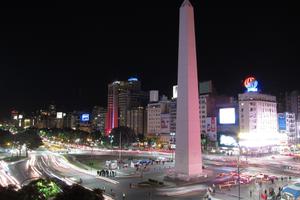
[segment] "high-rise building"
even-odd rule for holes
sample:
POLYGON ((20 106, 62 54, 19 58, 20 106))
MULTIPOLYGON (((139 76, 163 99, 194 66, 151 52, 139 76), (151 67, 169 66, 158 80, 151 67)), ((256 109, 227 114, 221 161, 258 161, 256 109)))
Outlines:
POLYGON ((170 102, 171 102, 167 97, 163 95, 160 101, 156 102, 150 102, 147 107, 147 134, 152 135, 157 135, 161 133, 170 133, 170 102))
POLYGON ((288 144, 290 145, 294 145, 298 144, 298 140, 296 128, 296 120, 295 113, 290 113, 287 112, 283 113, 278 113, 278 129, 279 133, 283 133, 287 135, 288 139, 288 144))
POLYGON ((149 94, 150 97, 149 102, 158 102, 159 100, 159 91, 157 90, 151 90, 149 93, 149 94))
POLYGON ((127 111, 127 127, 131 128, 137 136, 139 134, 145 135, 145 134, 147 130, 147 113, 145 108, 143 107, 136 107, 128 110, 127 111))
POLYGON ((79 122, 79 118, 78 115, 76 111, 68 113, 67 112, 64 122, 64 127, 66 128, 75 130, 78 129, 79 125, 78 126, 79 122))
POLYGON ((182 177, 184 179, 188 180, 192 177, 202 175, 202 162, 200 130, 199 107, 198 73, 197 72, 196 44, 195 39, 194 16, 193 7, 189 1, 190 0, 185 0, 180 8, 179 27, 179 40, 178 63, 178 85, 177 108, 177 114, 176 119, 177 123, 176 132, 176 147, 175 168, 175 172, 178 178, 182 177))
POLYGON ((260 133, 258 132, 277 133, 277 116, 276 97, 271 95, 264 94, 258 93, 244 93, 239 95, 239 104, 240 132, 247 132, 253 133, 251 132, 260 133))
MULTIPOLYGON (((256 146, 257 147, 267 146, 277 144, 284 139, 283 135, 278 133, 278 127, 277 108, 276 97, 271 95, 263 94, 257 91, 258 82, 256 81, 254 77, 250 77, 245 80, 244 84, 247 89, 247 92, 238 95, 239 107, 239 116, 240 132, 239 136, 240 140, 240 145, 245 146, 252 147, 256 146)), ((231 119, 235 119, 231 116, 231 110, 224 110, 224 123, 231 119)))
POLYGON ((280 96, 280 101, 279 112, 281 113, 285 112, 294 113, 296 121, 297 143, 299 143, 300 137, 300 92, 297 90, 295 90, 291 92, 285 92, 283 96, 282 92, 280 96))
POLYGON ((104 133, 105 127, 105 119, 107 111, 107 109, 99 106, 94 106, 93 110, 92 111, 92 117, 91 121, 92 125, 92 129, 96 131, 101 131, 99 132, 104 133))
POLYGON ((141 82, 136 78, 129 78, 128 81, 115 81, 108 85, 108 101, 107 114, 105 126, 106 126, 105 131, 106 134, 109 134, 112 129, 116 127, 123 126, 127 126, 127 110, 132 108, 141 106, 145 106, 147 99, 147 94, 141 90, 141 82))
POLYGON ((176 115, 177 105, 176 101, 177 103, 177 98, 173 98, 170 102, 169 105, 170 121, 170 132, 173 136, 176 132, 176 115))

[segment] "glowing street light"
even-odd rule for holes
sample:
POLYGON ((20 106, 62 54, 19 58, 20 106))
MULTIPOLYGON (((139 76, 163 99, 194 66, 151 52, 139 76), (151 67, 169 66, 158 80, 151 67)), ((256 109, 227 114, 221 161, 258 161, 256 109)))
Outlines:
POLYGON ((110 138, 111 148, 113 148, 113 141, 114 135, 109 135, 108 137, 110 138))

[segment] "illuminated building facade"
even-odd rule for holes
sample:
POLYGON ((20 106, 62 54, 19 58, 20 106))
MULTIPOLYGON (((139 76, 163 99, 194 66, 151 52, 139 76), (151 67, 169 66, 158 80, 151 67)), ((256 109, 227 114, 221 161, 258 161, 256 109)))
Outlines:
POLYGON ((239 94, 239 108, 240 128, 240 132, 268 132, 273 133, 277 132, 277 116, 276 97, 269 95, 257 93, 245 93, 243 94, 239 94))
POLYGON ((104 133, 105 127, 105 119, 107 111, 106 108, 105 108, 98 106, 94 106, 92 112, 92 117, 91 121, 92 125, 92 129, 96 131, 101 131, 99 132, 104 133))
POLYGON ((136 135, 140 134, 144 135, 146 133, 147 127, 147 118, 146 109, 143 107, 135 107, 137 108, 132 108, 129 110, 127 110, 127 127, 131 128, 134 132, 136 135))
POLYGON ((161 133, 170 133, 170 119, 168 121, 167 118, 170 118, 170 111, 169 106, 170 106, 170 102, 164 95, 163 98, 158 102, 153 102, 148 104, 147 109, 147 134, 150 135, 158 135, 161 133))
POLYGON ((284 113, 278 113, 278 129, 279 133, 282 133, 287 135, 288 139, 288 144, 297 144, 298 139, 297 135, 296 124, 296 118, 295 113, 292 113, 286 112, 284 113))
POLYGON ((129 78, 128 81, 115 81, 108 85, 108 100, 107 113, 105 127, 105 134, 109 134, 113 128, 121 126, 127 126, 127 111, 134 107, 145 106, 147 98, 147 94, 141 90, 141 82, 136 78, 129 78))
MULTIPOLYGON (((247 88, 247 92, 238 95, 239 107, 239 113, 240 133, 241 141, 243 145, 248 146, 265 146, 277 144, 279 138, 278 129, 277 108, 276 97, 271 95, 262 94, 251 89, 247 88)), ((257 83, 251 85, 257 88, 258 85, 256 80, 253 80, 257 83)), ((245 84, 246 87, 250 85, 245 84)))

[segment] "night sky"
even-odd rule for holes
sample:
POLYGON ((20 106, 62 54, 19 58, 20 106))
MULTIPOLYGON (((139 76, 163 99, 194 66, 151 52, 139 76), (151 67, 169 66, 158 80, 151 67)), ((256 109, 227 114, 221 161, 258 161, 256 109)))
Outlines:
MULTIPOLYGON (((178 9, 183 0, 131 1, 63 1, 10 1, 7 5, 0 4, 0 91, 0 117, 7 116, 10 109, 14 108, 25 111, 31 111, 54 102, 61 108, 69 109, 89 109, 94 105, 106 106, 107 84, 115 79, 124 80, 133 75, 140 79, 144 90, 157 89, 161 92, 170 96, 172 85, 176 84, 177 76, 178 20, 179 16, 178 9)), ((288 1, 235 1, 191 0, 194 6, 195 12, 199 80, 213 80, 219 93, 233 95, 243 91, 241 84, 242 79, 251 74, 257 77, 265 93, 272 93, 285 90, 300 89, 299 69, 300 63, 300 18, 297 6, 288 1)))

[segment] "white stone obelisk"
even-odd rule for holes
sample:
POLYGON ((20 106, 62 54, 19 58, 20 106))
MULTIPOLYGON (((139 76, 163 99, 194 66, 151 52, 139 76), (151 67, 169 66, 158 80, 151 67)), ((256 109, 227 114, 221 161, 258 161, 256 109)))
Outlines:
POLYGON ((194 21, 194 14, 193 7, 189 0, 185 0, 180 8, 179 39, 178 66, 178 91, 177 104, 176 139, 175 173, 179 176, 186 177, 196 177, 202 174, 202 161, 201 144, 200 129, 199 106, 199 100, 198 79, 197 70, 196 47, 194 21))

